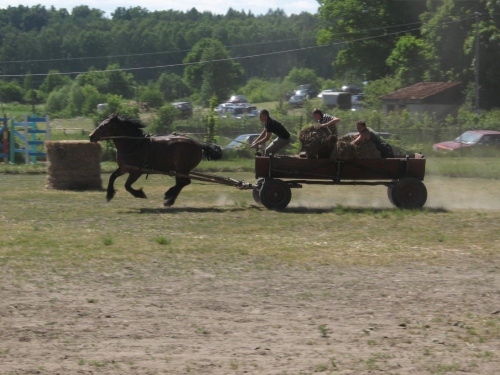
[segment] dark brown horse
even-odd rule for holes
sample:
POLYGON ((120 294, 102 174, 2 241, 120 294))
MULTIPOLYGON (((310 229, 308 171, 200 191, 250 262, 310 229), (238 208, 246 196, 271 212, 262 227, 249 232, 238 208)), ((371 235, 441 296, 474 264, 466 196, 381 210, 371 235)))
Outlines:
POLYGON ((117 115, 111 115, 98 126, 89 136, 91 142, 108 139, 113 140, 117 150, 117 158, 118 168, 110 177, 107 189, 107 201, 111 200, 115 194, 114 185, 115 179, 124 174, 130 173, 124 187, 136 198, 147 198, 142 189, 138 190, 132 188, 132 184, 143 174, 168 174, 176 177, 176 185, 170 188, 164 195, 164 205, 169 206, 173 205, 182 188, 190 184, 189 172, 199 164, 203 156, 210 160, 219 160, 222 154, 220 147, 214 144, 200 142, 183 135, 150 136, 144 134, 142 130, 145 126, 140 121, 122 118, 117 115))

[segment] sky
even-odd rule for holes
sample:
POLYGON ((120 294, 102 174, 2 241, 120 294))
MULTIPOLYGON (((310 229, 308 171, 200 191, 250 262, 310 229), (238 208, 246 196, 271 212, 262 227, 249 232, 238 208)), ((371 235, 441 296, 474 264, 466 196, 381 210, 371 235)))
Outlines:
POLYGON ((242 1, 234 0, 185 0, 181 1, 177 0, 149 0, 144 3, 137 0, 54 0, 47 1, 39 0, 23 0, 19 1, 7 0, 0 0, 0 8, 22 5, 31 7, 39 4, 49 8, 53 5, 56 9, 65 8, 70 12, 76 6, 84 5, 104 11, 106 17, 110 17, 113 12, 119 7, 127 8, 140 6, 150 11, 165 10, 171 10, 185 11, 195 8, 200 12, 209 11, 215 14, 226 14, 229 8, 239 11, 251 12, 255 15, 266 14, 269 9, 275 10, 279 8, 284 11, 287 15, 296 14, 300 14, 301 12, 316 13, 319 6, 317 0, 292 0, 288 1, 278 0, 246 0, 242 1))

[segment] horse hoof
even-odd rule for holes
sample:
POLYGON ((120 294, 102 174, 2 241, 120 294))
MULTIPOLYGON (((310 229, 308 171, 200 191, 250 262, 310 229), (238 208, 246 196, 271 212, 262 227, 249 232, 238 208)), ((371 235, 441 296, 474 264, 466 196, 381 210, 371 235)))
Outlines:
POLYGON ((171 207, 174 203, 175 202, 171 200, 173 199, 169 199, 165 200, 163 204, 165 208, 166 207, 171 207))

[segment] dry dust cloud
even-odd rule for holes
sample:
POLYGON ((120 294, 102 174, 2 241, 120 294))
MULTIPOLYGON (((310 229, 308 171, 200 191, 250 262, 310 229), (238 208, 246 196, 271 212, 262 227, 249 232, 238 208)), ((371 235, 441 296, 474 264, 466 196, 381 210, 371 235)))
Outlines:
MULTIPOLYGON (((447 178, 430 176, 425 179, 424 183, 427 189, 428 197, 424 208, 428 208, 452 210, 462 209, 475 210, 500 210, 500 180, 465 178, 447 178)), ((295 208, 299 207, 315 209, 324 209, 333 208, 338 206, 374 209, 394 208, 387 197, 387 190, 386 186, 310 185, 304 184, 301 189, 292 189, 292 198, 288 207, 295 208)), ((221 195, 216 203, 226 205, 234 203, 234 201, 221 195)))

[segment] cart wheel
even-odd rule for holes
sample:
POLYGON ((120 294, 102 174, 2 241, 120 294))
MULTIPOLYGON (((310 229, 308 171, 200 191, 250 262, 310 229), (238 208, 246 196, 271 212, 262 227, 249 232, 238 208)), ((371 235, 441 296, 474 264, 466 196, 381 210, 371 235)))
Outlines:
POLYGON ((260 205, 262 204, 260 196, 260 187, 256 188, 254 187, 252 190, 252 195, 255 202, 260 205))
POLYGON ((388 198, 391 203, 391 204, 396 205, 395 201, 394 203, 393 194, 394 186, 397 182, 397 180, 393 180, 391 185, 387 187, 387 194, 388 198))
POLYGON ((271 209, 282 209, 286 208, 289 203, 291 199, 291 190, 288 185, 288 184, 281 180, 277 179, 268 179, 263 185, 260 191, 260 198, 261 202, 266 208, 271 209))
POLYGON ((423 207, 427 199, 427 190, 422 181, 412 177, 407 177, 401 179, 394 185, 388 189, 389 198, 394 205, 400 208, 409 209, 414 209, 423 207))

